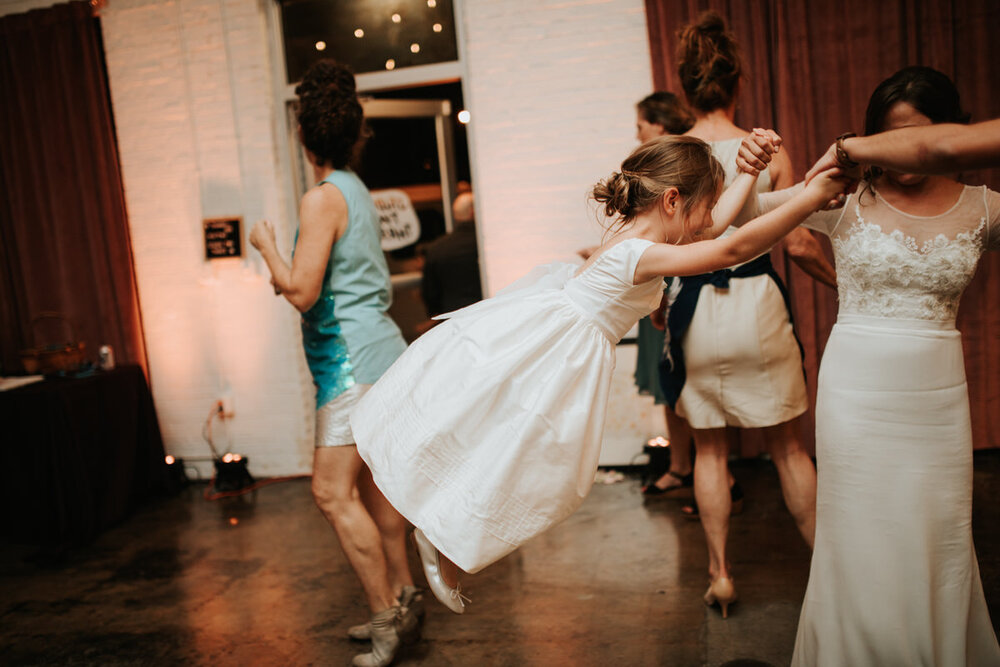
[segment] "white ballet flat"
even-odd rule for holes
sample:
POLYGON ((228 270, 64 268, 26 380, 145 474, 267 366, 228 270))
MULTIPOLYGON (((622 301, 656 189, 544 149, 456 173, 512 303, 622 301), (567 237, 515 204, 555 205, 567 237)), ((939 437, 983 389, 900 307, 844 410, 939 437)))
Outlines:
POLYGON ((453 589, 445 582, 441 574, 439 555, 437 550, 419 528, 415 528, 413 536, 422 564, 424 573, 431 591, 438 600, 450 610, 457 614, 462 614, 465 610, 465 601, 469 599, 462 595, 460 583, 453 589))

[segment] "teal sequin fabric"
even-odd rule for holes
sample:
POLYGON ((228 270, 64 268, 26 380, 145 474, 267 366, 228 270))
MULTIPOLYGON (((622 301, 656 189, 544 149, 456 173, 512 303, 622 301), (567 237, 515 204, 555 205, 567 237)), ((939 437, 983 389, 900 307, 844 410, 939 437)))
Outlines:
POLYGON ((391 301, 390 275, 380 244, 380 231, 378 215, 371 197, 361 180, 351 170, 337 170, 327 176, 323 181, 339 189, 348 206, 348 226, 334 245, 326 269, 319 299, 302 317, 303 339, 307 361, 317 389, 316 404, 317 410, 356 384, 374 384, 407 347, 401 333, 387 312, 391 301))
POLYGON ((317 390, 316 403, 318 408, 356 384, 351 360, 347 344, 341 332, 341 326, 334 313, 334 293, 325 285, 317 303, 303 315, 301 325, 306 359, 317 390))

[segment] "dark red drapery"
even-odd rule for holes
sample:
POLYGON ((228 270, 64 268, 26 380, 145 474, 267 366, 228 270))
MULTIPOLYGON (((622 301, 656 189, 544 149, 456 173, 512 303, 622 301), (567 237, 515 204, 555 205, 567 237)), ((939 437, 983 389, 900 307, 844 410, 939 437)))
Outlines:
MULTIPOLYGON (((861 132, 867 100, 877 84, 905 65, 924 64, 945 72, 956 82, 965 108, 977 120, 1000 117, 1000 4, 990 0, 843 0, 839 2, 814 2, 806 0, 646 0, 646 6, 655 88, 681 93, 675 58, 677 30, 707 9, 716 9, 727 21, 742 47, 748 76, 739 93, 736 123, 742 127, 773 127, 782 135, 799 178, 837 135, 847 131, 861 132)), ((962 303, 957 325, 963 334, 976 448, 1000 447, 1000 258, 993 253, 984 257, 962 303)), ((814 402, 818 364, 837 312, 836 297, 832 291, 814 282, 775 250, 774 262, 789 284, 797 330, 805 348, 810 394, 814 402)), ((1000 190, 1000 169, 962 175, 961 180, 1000 190)), ((760 452, 759 443, 753 436, 744 438, 740 451, 746 456, 760 452)), ((808 442, 813 443, 812 411, 803 424, 808 442)))
POLYGON ((4 375, 21 371, 18 351, 34 344, 57 342, 71 336, 86 343, 90 358, 95 359, 99 345, 112 344, 118 361, 146 364, 125 205, 99 27, 86 2, 73 2, 0 19, 0 246, 0 369, 4 375), (68 319, 69 325, 42 321, 34 328, 32 320, 44 311, 56 311, 68 319))

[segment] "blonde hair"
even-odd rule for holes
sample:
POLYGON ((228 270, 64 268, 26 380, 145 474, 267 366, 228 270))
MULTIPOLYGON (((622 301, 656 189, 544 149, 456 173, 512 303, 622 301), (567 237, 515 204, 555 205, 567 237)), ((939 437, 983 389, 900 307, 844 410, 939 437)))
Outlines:
POLYGON ((591 196, 603 209, 605 216, 614 220, 611 231, 625 227, 639 215, 656 205, 667 190, 673 186, 684 198, 680 210, 687 212, 707 198, 710 202, 719 191, 724 180, 724 171, 707 143, 694 137, 666 135, 640 145, 623 162, 620 169, 594 186, 591 196))

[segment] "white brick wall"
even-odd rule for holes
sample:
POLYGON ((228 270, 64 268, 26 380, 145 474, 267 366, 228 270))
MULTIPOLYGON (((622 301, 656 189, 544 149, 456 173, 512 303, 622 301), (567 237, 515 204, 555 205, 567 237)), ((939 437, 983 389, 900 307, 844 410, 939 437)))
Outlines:
MULTIPOLYGON (((464 23, 464 56, 468 74, 463 87, 472 118, 469 128, 473 150, 480 246, 488 290, 491 294, 540 263, 571 258, 576 249, 599 242, 603 230, 586 198, 594 183, 614 171, 636 144, 634 104, 652 91, 652 76, 643 0, 462 0, 459 5, 464 23)), ((663 433, 663 415, 650 399, 637 397, 632 379, 635 363, 635 347, 621 346, 618 351, 619 364, 615 374, 601 460, 603 464, 627 463, 640 448, 644 438, 663 433)))
POLYGON ((242 216, 246 227, 262 217, 273 219, 290 239, 289 222, 284 220, 273 123, 274 108, 266 25, 257 4, 251 0, 113 0, 101 15, 154 395, 168 452, 182 457, 209 453, 200 431, 215 399, 228 388, 234 399, 236 418, 217 431, 219 450, 233 449, 250 457, 250 470, 261 476, 306 471, 310 469, 312 388, 301 352, 296 313, 283 299, 274 298, 255 252, 245 248, 246 261, 204 262, 201 222, 205 217, 242 216))
MULTIPOLYGON (((219 432, 221 449, 232 448, 250 457, 250 471, 262 476, 307 471, 311 468, 312 388, 302 354, 296 313, 284 300, 273 297, 253 250, 246 262, 206 264, 202 258, 201 218, 240 215, 247 225, 264 216, 276 221, 286 252, 294 223, 287 218, 275 129, 271 57, 262 0, 153 0, 110 0, 102 13, 107 61, 155 400, 168 452, 182 457, 208 454, 200 429, 216 397, 230 387, 237 417, 219 432)), ((541 262, 572 256, 576 248, 598 241, 601 231, 584 199, 593 182, 611 172, 634 145, 633 104, 650 90, 651 76, 642 0, 458 0, 467 69, 465 92, 474 119, 470 126, 486 277, 491 292, 541 262)), ((643 438, 662 430, 649 400, 636 398, 629 379, 635 362, 630 349, 622 347, 607 429, 604 462, 627 462, 643 438)), ((50 0, 0 0, 0 14, 54 4, 50 0)))
POLYGON ((635 145, 634 104, 651 91, 652 79, 643 0, 463 0, 467 77, 465 90, 472 117, 470 128, 476 156, 477 210, 480 221, 488 288, 491 294, 538 263, 572 255, 576 248, 599 241, 601 230, 585 198, 594 183, 615 169, 635 145))

